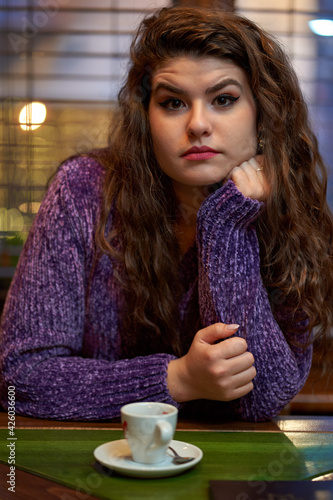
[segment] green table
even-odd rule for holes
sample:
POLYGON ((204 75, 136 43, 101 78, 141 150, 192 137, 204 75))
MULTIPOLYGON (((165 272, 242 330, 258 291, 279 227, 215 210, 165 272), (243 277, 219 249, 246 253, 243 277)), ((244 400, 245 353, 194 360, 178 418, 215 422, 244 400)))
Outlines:
MULTIPOLYGON (((75 489, 75 495, 71 497, 61 496, 63 500, 79 499, 86 500, 91 496, 102 499, 127 500, 168 500, 195 499, 209 500, 209 480, 237 480, 248 481, 291 480, 307 479, 333 470, 333 432, 228 432, 206 431, 176 431, 175 439, 191 443, 201 448, 204 454, 202 461, 193 468, 178 476, 161 479, 143 479, 131 478, 112 473, 108 475, 96 471, 93 450, 102 443, 123 438, 122 432, 118 430, 44 429, 16 429, 15 452, 16 467, 75 489)), ((1 446, 0 461, 7 464, 10 449, 7 445, 10 441, 8 437, 8 430, 0 429, 1 446)))

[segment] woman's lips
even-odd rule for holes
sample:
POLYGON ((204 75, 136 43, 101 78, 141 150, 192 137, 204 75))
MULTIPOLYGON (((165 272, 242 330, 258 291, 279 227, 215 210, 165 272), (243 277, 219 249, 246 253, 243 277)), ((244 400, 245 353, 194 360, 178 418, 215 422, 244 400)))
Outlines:
POLYGON ((203 160, 209 159, 217 155, 219 153, 217 151, 211 148, 204 146, 202 147, 193 147, 185 152, 182 156, 183 158, 194 161, 203 160))
POLYGON ((201 160, 205 160, 213 157, 217 155, 219 153, 211 152, 204 152, 200 153, 192 153, 184 155, 182 157, 188 160, 196 160, 194 161, 201 160))

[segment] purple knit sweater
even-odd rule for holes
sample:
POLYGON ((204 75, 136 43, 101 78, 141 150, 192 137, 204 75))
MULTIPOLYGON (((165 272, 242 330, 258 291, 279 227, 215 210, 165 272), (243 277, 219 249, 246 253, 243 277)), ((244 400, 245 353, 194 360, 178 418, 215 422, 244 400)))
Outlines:
MULTIPOLYGON (((119 305, 122 299, 122 291, 113 276, 113 265, 110 258, 103 256, 93 273, 89 301, 85 299, 92 271, 94 230, 100 204, 103 169, 95 160, 85 157, 68 160, 60 169, 45 197, 23 250, 7 299, 2 319, 0 388, 2 405, 7 406, 7 385, 16 386, 16 413, 29 416, 53 419, 95 420, 119 417, 121 405, 138 400, 163 401, 178 406, 168 392, 166 381, 168 362, 175 357, 164 353, 129 359, 121 359, 118 319, 119 305)), ((196 248, 183 257, 182 270, 189 283, 180 306, 181 318, 185 318, 191 300, 198 289, 202 325, 207 326, 215 322, 236 323, 241 324, 238 334, 247 338, 249 352, 253 352, 257 374, 251 394, 230 403, 213 403, 217 409, 226 408, 244 420, 261 420, 273 417, 293 398, 303 385, 310 369, 312 349, 303 352, 289 347, 272 314, 266 291, 260 279, 258 242, 253 222, 262 207, 259 202, 243 196, 231 180, 202 202, 198 215, 196 248)))

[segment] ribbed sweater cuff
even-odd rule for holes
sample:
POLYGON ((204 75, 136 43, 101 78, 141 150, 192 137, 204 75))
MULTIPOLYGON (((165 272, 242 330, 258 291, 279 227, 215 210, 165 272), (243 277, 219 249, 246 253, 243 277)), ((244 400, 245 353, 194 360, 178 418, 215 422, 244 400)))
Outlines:
POLYGON ((22 375, 21 384, 16 382, 16 388, 18 396, 17 407, 18 413, 35 417, 62 420, 96 420, 117 418, 120 414, 120 409, 123 405, 133 401, 162 401, 178 407, 178 403, 173 400, 167 388, 166 379, 168 363, 176 357, 166 354, 157 354, 149 356, 111 362, 102 360, 86 359, 79 357, 53 357, 45 360, 32 368, 27 361, 22 368, 26 372, 22 375))

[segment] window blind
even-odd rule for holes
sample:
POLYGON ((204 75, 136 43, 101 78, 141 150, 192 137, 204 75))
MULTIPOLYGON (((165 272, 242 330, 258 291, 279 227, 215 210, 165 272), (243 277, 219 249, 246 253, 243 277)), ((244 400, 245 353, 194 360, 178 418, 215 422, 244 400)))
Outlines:
MULTIPOLYGON (((0 139, 0 277, 8 279, 12 276, 20 249, 44 194, 47 181, 60 162, 69 156, 97 146, 105 146, 110 117, 115 99, 127 69, 129 45, 133 31, 144 16, 155 9, 173 3, 163 0, 94 0, 0 0, 0 94, 1 98, 0 139), (42 102, 46 108, 46 118, 43 124, 34 130, 23 130, 19 123, 20 113, 24 106, 34 101, 42 102)), ((312 120, 319 139, 321 149, 328 164, 333 164, 333 143, 331 139, 333 126, 333 37, 318 37, 309 30, 308 20, 320 16, 333 18, 333 1, 327 0, 226 0, 228 11, 234 5, 236 12, 250 18, 277 36, 287 49, 299 75, 304 93, 308 101, 312 120)), ((328 189, 330 202, 333 206, 333 184, 331 176, 328 189)), ((220 7, 224 0, 213 0, 210 5, 220 7)))

